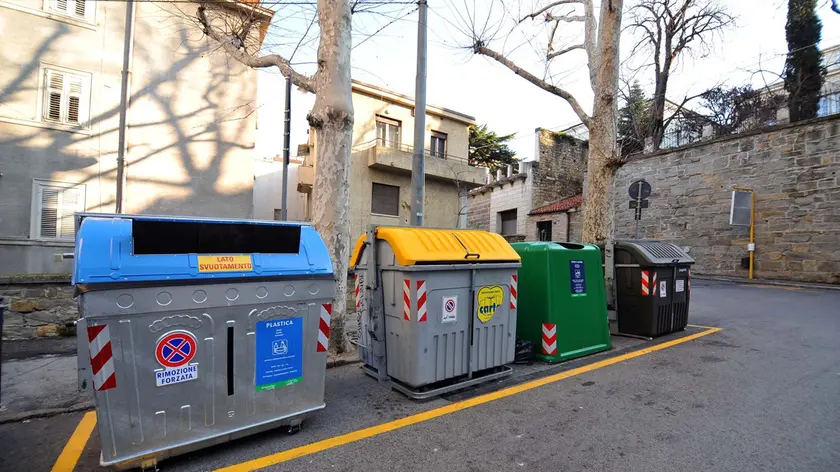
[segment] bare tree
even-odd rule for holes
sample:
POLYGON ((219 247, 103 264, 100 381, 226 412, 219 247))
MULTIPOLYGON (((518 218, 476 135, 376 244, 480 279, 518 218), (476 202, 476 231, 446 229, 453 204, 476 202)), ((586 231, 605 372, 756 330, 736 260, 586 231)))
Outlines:
POLYGON ((317 0, 317 9, 311 4, 291 2, 287 5, 295 10, 281 12, 282 19, 274 23, 279 32, 277 44, 263 44, 269 24, 265 21, 277 12, 258 6, 258 2, 235 0, 200 0, 194 19, 202 32, 231 58, 251 68, 275 68, 300 89, 316 94, 314 106, 307 117, 310 125, 317 133, 316 153, 318 170, 315 176, 313 203, 313 224, 324 239, 331 253, 336 276, 335 295, 332 320, 335 344, 340 353, 344 348, 346 341, 343 334, 347 293, 346 274, 348 269, 350 234, 348 209, 350 160, 352 142, 353 108, 351 93, 351 16, 354 8, 363 9, 368 7, 362 2, 351 3, 347 0, 317 0), (315 39, 309 34, 313 24, 317 24, 319 43, 317 50, 317 68, 312 76, 297 71, 289 58, 281 54, 261 52, 273 47, 297 43, 294 50, 315 39), (291 29, 290 24, 307 25, 304 31, 291 29))
POLYGON ((596 21, 593 0, 555 0, 538 3, 524 14, 512 15, 502 3, 502 8, 513 20, 517 29, 527 22, 548 26, 548 40, 541 50, 546 69, 542 78, 515 63, 512 56, 494 48, 493 43, 504 26, 502 21, 479 21, 474 10, 461 15, 462 31, 470 37, 470 48, 474 53, 489 57, 534 85, 566 101, 584 125, 589 129, 588 188, 585 198, 583 240, 589 242, 601 242, 611 239, 613 235, 612 187, 615 170, 622 162, 616 145, 617 125, 617 93, 619 62, 619 45, 623 0, 601 0, 600 19, 596 21), (552 66, 576 51, 584 51, 587 59, 589 84, 595 95, 591 116, 577 97, 559 84, 551 70, 552 66), (577 43, 566 44, 561 37, 567 24, 582 25, 582 36, 577 43))
MULTIPOLYGON (((654 149, 659 149, 668 123, 664 118, 668 83, 671 75, 682 57, 687 54, 692 55, 706 56, 712 51, 714 39, 734 23, 734 19, 723 6, 718 5, 717 0, 641 0, 630 11, 631 20, 626 28, 641 36, 632 49, 631 58, 639 52, 645 51, 650 54, 653 68, 655 76, 654 92, 651 101, 651 126, 650 135, 653 141, 654 149)), ((668 120, 678 115, 676 112, 668 120)))

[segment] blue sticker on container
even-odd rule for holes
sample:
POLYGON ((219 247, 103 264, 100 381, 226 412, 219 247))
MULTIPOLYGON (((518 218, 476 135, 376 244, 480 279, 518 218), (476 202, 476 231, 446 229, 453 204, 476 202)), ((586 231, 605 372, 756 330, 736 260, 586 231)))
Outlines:
POLYGON ((302 380, 303 317, 259 321, 256 326, 256 391, 269 390, 298 383, 302 380))
POLYGON ((573 297, 586 296, 585 265, 583 261, 572 260, 570 263, 570 282, 571 296, 573 297))

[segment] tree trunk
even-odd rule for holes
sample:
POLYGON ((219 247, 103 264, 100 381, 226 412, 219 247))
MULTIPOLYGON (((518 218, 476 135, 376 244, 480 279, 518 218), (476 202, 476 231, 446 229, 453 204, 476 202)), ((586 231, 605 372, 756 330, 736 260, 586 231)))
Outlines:
POLYGON ((353 110, 351 90, 351 10, 347 0, 318 0, 318 16, 321 33, 318 51, 318 69, 315 87, 317 93, 313 108, 308 117, 310 124, 317 132, 316 157, 317 168, 313 193, 313 224, 323 238, 331 253, 336 278, 335 297, 332 307, 331 330, 331 345, 339 352, 345 352, 347 345, 344 330, 346 316, 347 282, 347 273, 350 254, 349 198, 350 157, 352 144, 353 110))
POLYGON ((619 155, 617 147, 617 95, 619 64, 619 42, 621 27, 622 0, 603 0, 601 7, 598 48, 600 59, 596 79, 593 116, 591 120, 588 165, 588 185, 585 197, 584 225, 582 238, 584 242, 595 243, 605 242, 613 239, 614 227, 614 213, 612 193, 615 169, 614 165, 619 155))
POLYGON ((664 115, 665 103, 667 99, 666 94, 670 71, 670 61, 666 61, 666 65, 662 72, 657 74, 654 96, 652 100, 651 115, 651 126, 650 135, 653 139, 653 150, 659 150, 665 134, 664 115))

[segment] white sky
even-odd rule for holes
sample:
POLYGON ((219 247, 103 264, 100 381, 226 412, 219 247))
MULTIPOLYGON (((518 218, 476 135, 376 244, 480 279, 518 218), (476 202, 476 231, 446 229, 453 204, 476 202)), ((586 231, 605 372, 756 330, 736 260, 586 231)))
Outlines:
MULTIPOLYGON (((452 109, 475 117, 478 123, 487 123, 492 131, 517 134, 511 145, 521 159, 533 157, 535 127, 559 130, 578 123, 577 117, 565 101, 536 87, 489 58, 475 55, 456 46, 469 41, 458 30, 464 10, 463 3, 450 0, 429 0, 429 24, 427 97, 428 103, 452 109)), ((775 76, 756 74, 759 69, 781 72, 787 47, 785 40, 786 0, 720 0, 737 19, 737 26, 728 30, 708 57, 687 59, 672 76, 668 97, 678 102, 686 95, 697 94, 721 82, 731 86, 751 83, 756 87, 775 81, 775 76)), ((391 7, 386 16, 368 13, 354 15, 354 44, 359 44, 352 52, 353 78, 414 96, 417 12, 414 5, 391 7), (392 18, 407 15, 360 45, 365 36, 360 32, 374 32, 392 18)), ((259 71, 257 154, 263 158, 282 153, 284 79, 275 71, 259 71)), ((542 25, 528 25, 506 38, 500 35, 488 47, 509 53, 517 64, 541 78, 545 67, 535 51, 544 48, 546 33, 542 25)), ((582 102, 588 111, 592 107, 583 51, 575 51, 555 60, 550 72, 582 102)), ((305 117, 315 98, 294 89, 292 100, 292 156, 296 154, 297 145, 306 142, 308 126, 305 117)), ((840 16, 830 11, 827 0, 818 0, 822 26, 822 48, 840 43, 840 16)), ((300 49, 293 62, 303 62, 301 72, 312 73, 317 43, 316 39, 300 49)), ((501 19, 509 26, 511 17, 520 17, 519 12, 502 11, 497 6, 490 14, 491 22, 501 19)), ((573 23, 566 25, 567 46, 582 34, 582 26, 573 23)), ((636 75, 644 85, 652 84, 652 73, 648 71, 636 75)), ((632 37, 625 33, 621 50, 626 53, 632 44, 632 37)), ((521 0, 522 5, 546 4, 536 0, 521 0)), ((287 55, 293 45, 275 49, 287 55)), ((505 0, 506 5, 519 5, 515 0, 505 0)), ((635 0, 625 0, 625 5, 632 5, 635 0)), ((318 35, 315 27, 309 36, 318 35)), ((303 21, 301 32, 309 21, 303 21)))

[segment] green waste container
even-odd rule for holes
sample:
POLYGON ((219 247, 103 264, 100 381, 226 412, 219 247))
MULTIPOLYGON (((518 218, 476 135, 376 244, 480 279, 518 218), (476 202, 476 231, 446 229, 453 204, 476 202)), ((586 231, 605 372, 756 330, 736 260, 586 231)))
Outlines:
POLYGON ((521 258, 518 286, 518 303, 517 336, 521 339, 533 342, 539 349, 538 359, 549 362, 563 361, 611 349, 600 248, 594 245, 559 242, 527 242, 511 244, 521 258))

